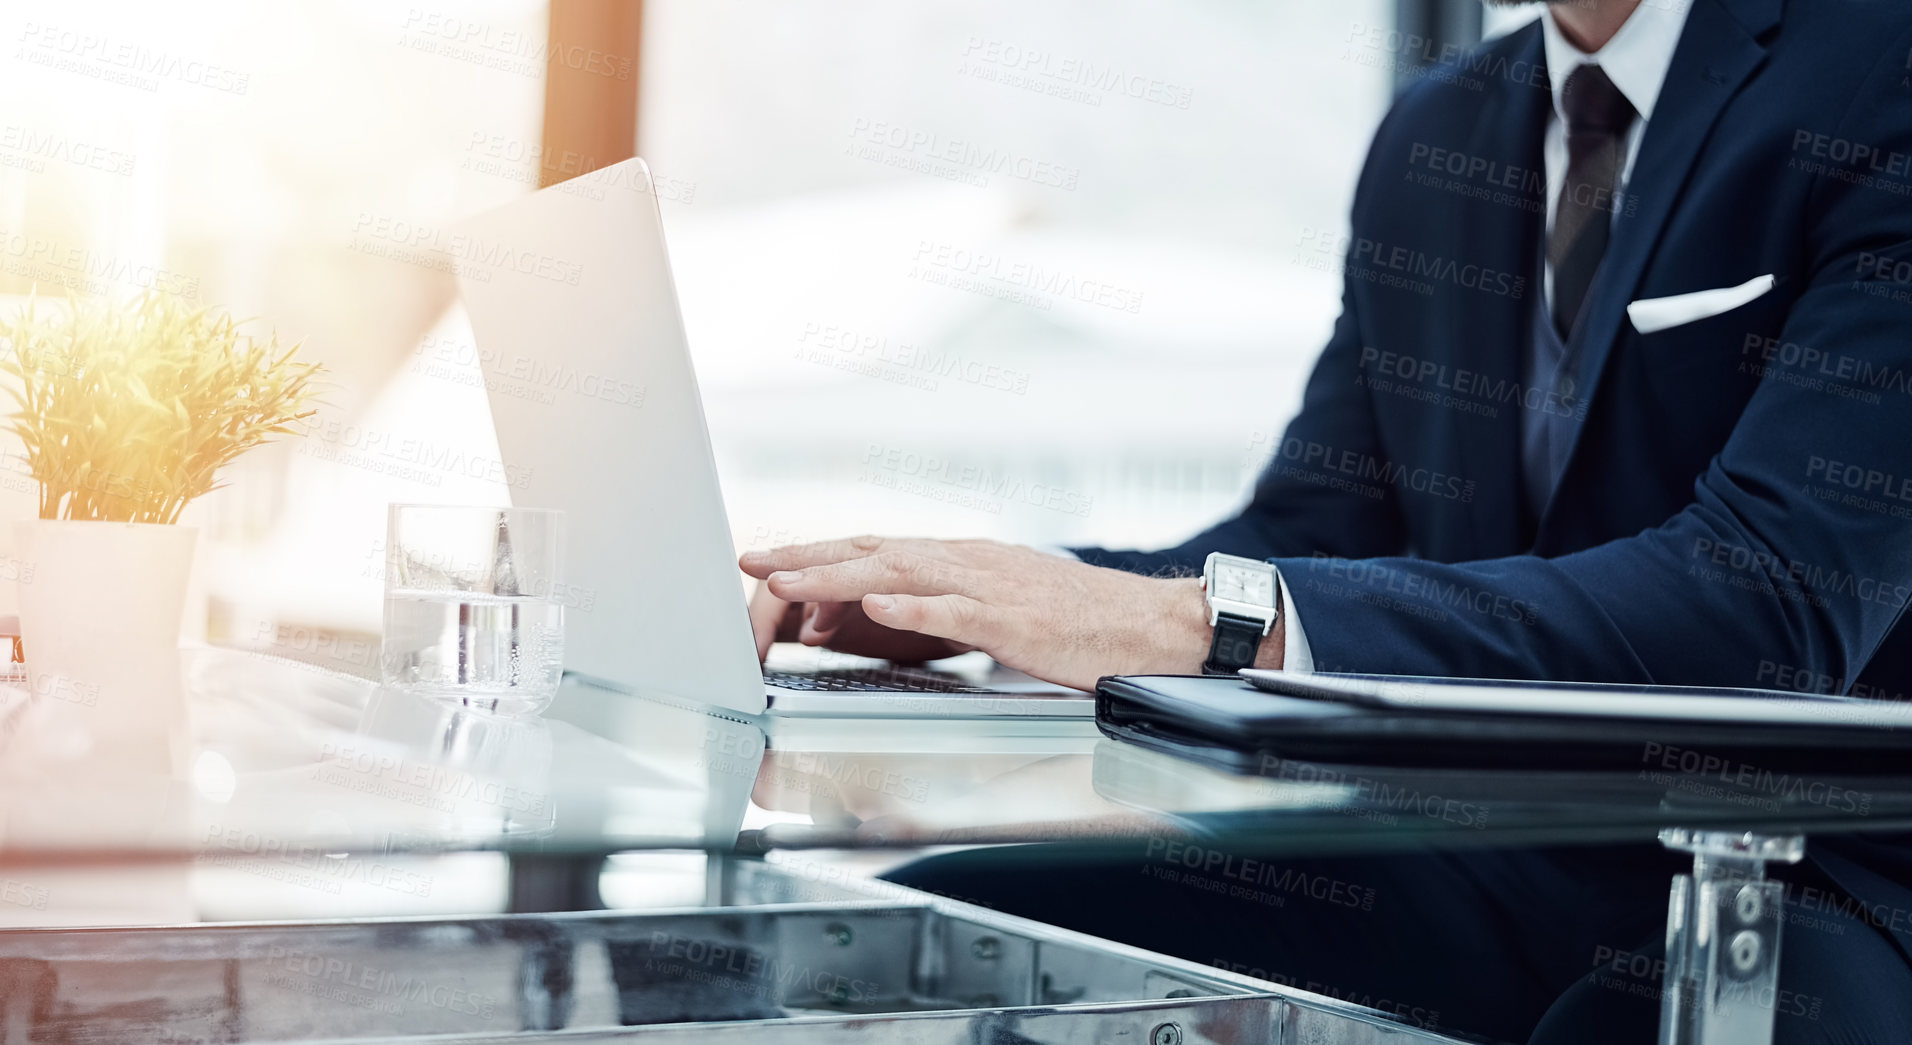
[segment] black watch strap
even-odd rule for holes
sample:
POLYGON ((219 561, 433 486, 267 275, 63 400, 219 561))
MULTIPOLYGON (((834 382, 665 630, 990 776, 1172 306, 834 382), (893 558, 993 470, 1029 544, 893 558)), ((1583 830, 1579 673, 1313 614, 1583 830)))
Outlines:
POLYGON ((1264 631, 1264 623, 1256 619, 1221 613, 1217 618, 1208 658, 1201 667, 1205 675, 1235 675, 1240 669, 1253 666, 1264 631))

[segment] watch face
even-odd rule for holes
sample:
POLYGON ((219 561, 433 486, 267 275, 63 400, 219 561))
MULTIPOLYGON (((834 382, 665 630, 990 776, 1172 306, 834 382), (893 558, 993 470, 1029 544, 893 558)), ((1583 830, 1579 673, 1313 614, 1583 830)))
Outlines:
POLYGON ((1272 607, 1274 603, 1273 578, 1270 571, 1258 569, 1248 569, 1224 564, 1217 566, 1213 594, 1215 598, 1254 605, 1272 607))

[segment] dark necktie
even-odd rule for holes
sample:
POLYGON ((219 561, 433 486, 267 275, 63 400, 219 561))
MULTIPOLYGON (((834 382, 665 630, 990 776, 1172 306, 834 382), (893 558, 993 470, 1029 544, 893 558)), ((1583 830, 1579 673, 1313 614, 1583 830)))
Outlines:
POLYGON ((1563 339, 1568 338, 1607 246, 1615 192, 1624 157, 1625 136, 1636 111, 1599 66, 1583 63, 1568 76, 1563 89, 1562 105, 1566 118, 1568 165, 1555 210, 1553 229, 1548 247, 1548 259, 1553 268, 1553 320, 1563 339))

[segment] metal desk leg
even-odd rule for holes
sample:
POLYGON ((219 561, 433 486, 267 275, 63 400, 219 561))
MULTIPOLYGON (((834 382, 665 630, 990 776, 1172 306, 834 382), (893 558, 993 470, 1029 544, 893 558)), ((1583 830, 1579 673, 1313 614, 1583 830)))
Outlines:
POLYGON ((602 856, 523 853, 513 853, 509 858, 507 913, 541 913, 602 910, 604 905, 598 891, 598 882, 605 862, 602 856))
MULTIPOLYGON (((520 1029, 529 1031, 562 1029, 570 1025, 577 996, 576 944, 542 923, 531 922, 507 928, 507 935, 519 935, 519 965, 520 1029)), ((604 905, 597 889, 605 858, 589 855, 515 853, 510 855, 507 912, 515 914, 603 910, 604 905)))
POLYGON ((1660 1045, 1770 1045, 1773 1031, 1780 935, 1784 917, 1782 883, 1765 879, 1765 864, 1773 860, 1796 864, 1804 855, 1804 838, 1668 828, 1660 833, 1662 845, 1694 854, 1694 873, 1674 877, 1669 903, 1660 1045))

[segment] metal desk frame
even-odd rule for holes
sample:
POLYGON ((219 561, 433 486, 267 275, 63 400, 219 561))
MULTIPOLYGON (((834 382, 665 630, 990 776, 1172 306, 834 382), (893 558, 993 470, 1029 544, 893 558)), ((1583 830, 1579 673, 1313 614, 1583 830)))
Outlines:
POLYGON ((1784 918, 1782 883, 1764 877, 1768 862, 1796 863, 1804 856, 1804 836, 1776 836, 1669 828, 1659 834, 1663 846, 1694 854, 1694 872, 1675 877, 1669 901, 1665 968, 1661 1001, 1660 1045, 1768 1045, 1772 1040, 1778 990, 1778 960, 1784 918))

